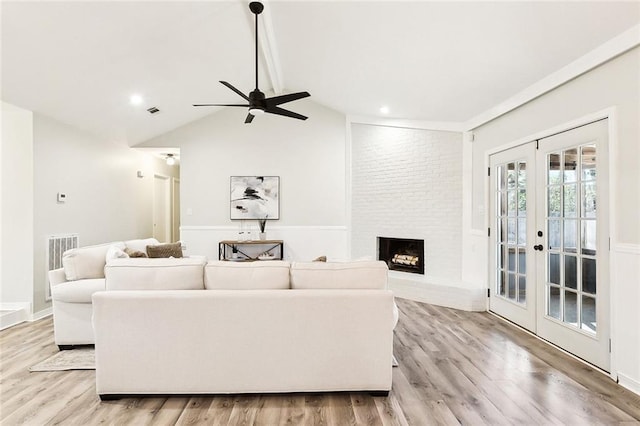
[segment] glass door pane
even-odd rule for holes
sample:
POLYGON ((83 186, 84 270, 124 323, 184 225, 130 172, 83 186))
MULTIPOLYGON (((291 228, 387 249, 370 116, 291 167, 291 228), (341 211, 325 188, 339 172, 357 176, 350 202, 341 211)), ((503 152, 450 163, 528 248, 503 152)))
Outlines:
POLYGON ((501 164, 496 167, 495 185, 496 191, 495 198, 497 205, 495 210, 494 227, 498 231, 495 248, 496 252, 496 294, 514 302, 522 304, 526 304, 526 254, 527 230, 527 163, 523 160, 501 164))
POLYGON ((596 204, 597 190, 595 182, 597 166, 596 146, 592 144, 569 148, 547 154, 546 211, 547 251, 546 315, 588 333, 597 333, 595 260, 596 252, 596 204))

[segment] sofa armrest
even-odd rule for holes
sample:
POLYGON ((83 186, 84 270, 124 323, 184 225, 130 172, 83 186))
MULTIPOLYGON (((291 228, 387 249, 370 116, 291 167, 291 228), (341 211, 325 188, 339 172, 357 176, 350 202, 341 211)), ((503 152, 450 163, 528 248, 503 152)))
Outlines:
POLYGON ((63 268, 59 268, 61 269, 50 270, 48 273, 49 282, 50 286, 54 286, 62 283, 67 282, 66 276, 63 268))

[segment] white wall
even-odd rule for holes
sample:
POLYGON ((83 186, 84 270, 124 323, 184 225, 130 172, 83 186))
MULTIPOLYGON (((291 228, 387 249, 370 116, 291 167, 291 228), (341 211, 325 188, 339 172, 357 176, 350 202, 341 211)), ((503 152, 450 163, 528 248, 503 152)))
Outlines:
POLYGON ((27 194, 32 195, 34 206, 33 229, 33 260, 32 264, 34 288, 34 312, 46 309, 51 304, 45 302, 46 288, 46 239, 50 235, 78 233, 81 246, 152 236, 153 180, 154 173, 178 177, 177 169, 167 166, 162 160, 128 147, 107 142, 75 128, 35 113, 33 125, 33 138, 34 188, 27 194), (57 202, 57 192, 66 192, 67 200, 62 204, 57 202), (146 173, 144 178, 137 178, 138 169, 146 173))
MULTIPOLYGON (((609 194, 614 203, 610 212, 612 231, 611 239, 612 295, 612 319, 613 369, 617 370, 620 383, 640 393, 640 301, 640 79, 640 48, 636 48, 620 56, 507 114, 496 119, 474 130, 472 183, 473 187, 472 222, 478 245, 487 240, 482 235, 486 233, 484 196, 486 181, 485 153, 490 149, 507 144, 611 107, 615 107, 615 114, 611 121, 614 132, 610 134, 611 160, 610 175, 612 186, 609 194)), ((484 268, 475 274, 486 289, 487 261, 484 268)))
MULTIPOLYGON (((217 259, 217 242, 223 239, 236 237, 241 223, 230 220, 230 176, 255 175, 269 175, 280 176, 280 220, 267 222, 267 237, 285 239, 285 251, 291 259, 310 259, 320 255, 344 259, 346 246, 345 177, 345 116, 306 99, 291 105, 291 109, 308 116, 309 120, 303 121, 267 114, 255 118, 251 124, 244 124, 246 110, 238 108, 226 108, 140 145, 148 147, 179 147, 181 160, 181 239, 186 243, 189 254, 203 254, 217 259)), ((247 224, 256 230, 256 222, 247 224)))
POLYGON ((0 219, 0 256, 1 260, 0 273, 0 306, 4 309, 23 309, 30 314, 33 290, 33 272, 31 267, 33 260, 33 225, 34 205, 32 196, 34 183, 33 172, 33 139, 32 128, 33 114, 29 111, 1 102, 2 138, 0 156, 0 184, 1 188, 0 219))

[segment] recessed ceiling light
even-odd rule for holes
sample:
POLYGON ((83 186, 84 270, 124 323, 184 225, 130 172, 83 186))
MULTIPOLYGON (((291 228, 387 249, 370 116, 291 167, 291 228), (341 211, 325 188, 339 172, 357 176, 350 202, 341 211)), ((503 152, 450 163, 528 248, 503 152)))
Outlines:
POLYGON ((384 114, 388 114, 389 112, 389 107, 385 106, 382 106, 379 111, 380 111, 380 113, 384 114))
POLYGON ((130 99, 130 103, 133 105, 138 105, 142 104, 143 100, 142 96, 138 94, 133 94, 135 95, 131 95, 130 99))

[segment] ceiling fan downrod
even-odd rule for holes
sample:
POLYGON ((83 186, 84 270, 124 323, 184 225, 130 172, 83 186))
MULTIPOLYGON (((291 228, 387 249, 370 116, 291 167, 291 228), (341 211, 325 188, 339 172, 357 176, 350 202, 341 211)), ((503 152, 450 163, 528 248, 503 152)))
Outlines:
POLYGON ((251 2, 249 5, 250 10, 255 16, 255 90, 257 91, 259 86, 258 81, 258 15, 261 14, 264 9, 263 3, 259 2, 251 2))

